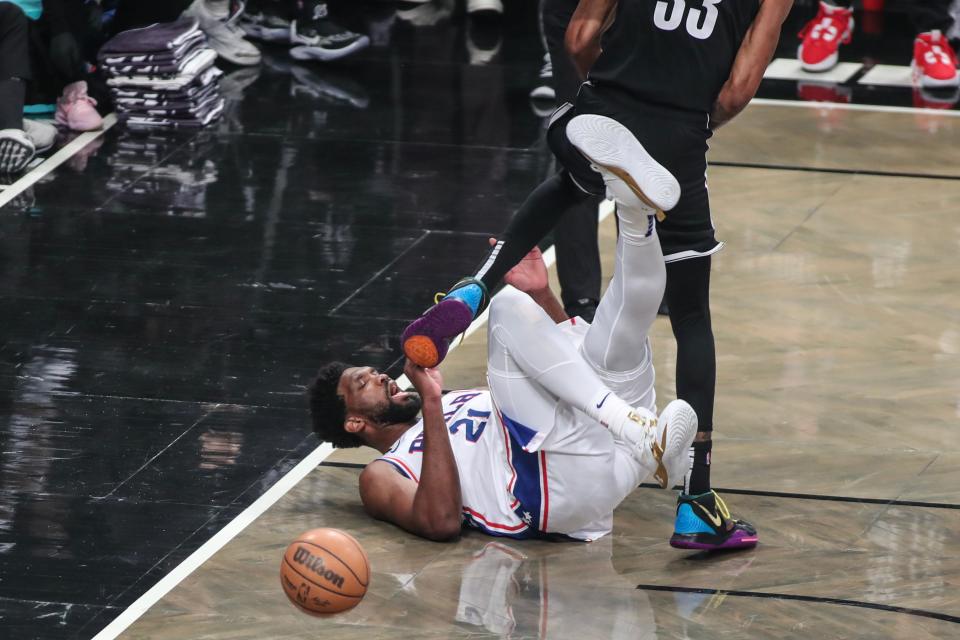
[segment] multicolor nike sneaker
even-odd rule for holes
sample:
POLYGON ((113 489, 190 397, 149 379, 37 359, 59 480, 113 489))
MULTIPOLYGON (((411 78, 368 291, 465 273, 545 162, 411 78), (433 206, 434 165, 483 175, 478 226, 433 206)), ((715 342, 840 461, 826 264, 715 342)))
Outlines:
POLYGON ((757 531, 752 525, 744 521, 732 519, 729 510, 723 500, 713 491, 697 495, 680 495, 678 499, 675 530, 670 540, 671 547, 683 549, 706 550, 731 549, 741 549, 755 547, 758 541, 757 531))
POLYGON ((434 305, 406 327, 401 337, 402 347, 407 358, 419 366, 426 368, 436 367, 445 357, 449 349, 450 340, 466 331, 475 317, 486 308, 488 301, 488 292, 483 282, 473 278, 464 278, 458 282, 445 294, 437 294, 434 305))

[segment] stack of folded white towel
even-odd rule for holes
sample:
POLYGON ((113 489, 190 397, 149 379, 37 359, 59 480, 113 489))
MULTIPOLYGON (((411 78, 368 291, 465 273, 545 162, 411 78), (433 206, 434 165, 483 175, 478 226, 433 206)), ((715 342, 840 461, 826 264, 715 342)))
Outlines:
POLYGON ((223 73, 213 65, 217 55, 207 44, 206 38, 194 18, 182 18, 174 22, 157 24, 120 33, 101 47, 98 58, 112 92, 119 119, 134 127, 189 128, 203 127, 215 120, 223 113, 224 103, 219 90, 218 79, 223 73))

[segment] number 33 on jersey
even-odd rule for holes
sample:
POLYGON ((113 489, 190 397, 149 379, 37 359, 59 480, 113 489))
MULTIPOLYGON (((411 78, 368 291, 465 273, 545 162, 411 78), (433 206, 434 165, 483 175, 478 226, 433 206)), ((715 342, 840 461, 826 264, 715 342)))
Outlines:
MULTIPOLYGON (((692 6, 688 8, 686 0, 675 0, 671 2, 659 0, 656 5, 654 13, 654 24, 659 28, 665 31, 672 31, 678 28, 686 15, 685 23, 687 32, 693 37, 704 40, 710 37, 717 23, 718 13, 717 5, 723 0, 702 0, 703 8, 692 6)), ((692 0, 691 5, 696 4, 698 0, 692 0)))

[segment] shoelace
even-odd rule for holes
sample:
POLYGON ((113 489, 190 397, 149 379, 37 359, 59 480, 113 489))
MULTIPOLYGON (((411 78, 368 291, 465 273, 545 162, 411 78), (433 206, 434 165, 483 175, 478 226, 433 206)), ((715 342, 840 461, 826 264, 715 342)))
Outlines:
POLYGON ((729 510, 723 499, 713 490, 710 491, 714 496, 717 510, 722 517, 726 521, 731 519, 731 515, 729 510))

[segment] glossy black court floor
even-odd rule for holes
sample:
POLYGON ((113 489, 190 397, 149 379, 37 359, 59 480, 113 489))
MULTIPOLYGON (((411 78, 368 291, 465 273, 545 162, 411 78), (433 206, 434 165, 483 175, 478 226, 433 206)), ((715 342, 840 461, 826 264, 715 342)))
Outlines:
MULTIPOLYGON (((501 26, 471 24, 460 14, 416 27, 389 5, 377 2, 345 18, 372 35, 376 46, 353 62, 332 66, 293 64, 283 50, 269 50, 261 69, 229 69, 222 86, 231 103, 222 124, 195 134, 135 134, 116 127, 0 211, 0 300, 3 306, 0 360, 0 636, 15 638, 89 638, 252 502, 318 444, 308 428, 303 391, 315 369, 328 358, 368 362, 399 374, 398 334, 446 284, 481 259, 488 236, 502 229, 517 204, 553 167, 542 143, 543 115, 527 101, 541 58, 531 3, 514 3, 501 26)), ((911 34, 899 27, 891 32, 892 57, 909 56, 911 34)), ((771 82, 763 92, 777 97, 785 85, 771 82)), ((888 102, 910 101, 908 94, 894 94, 888 102)))

